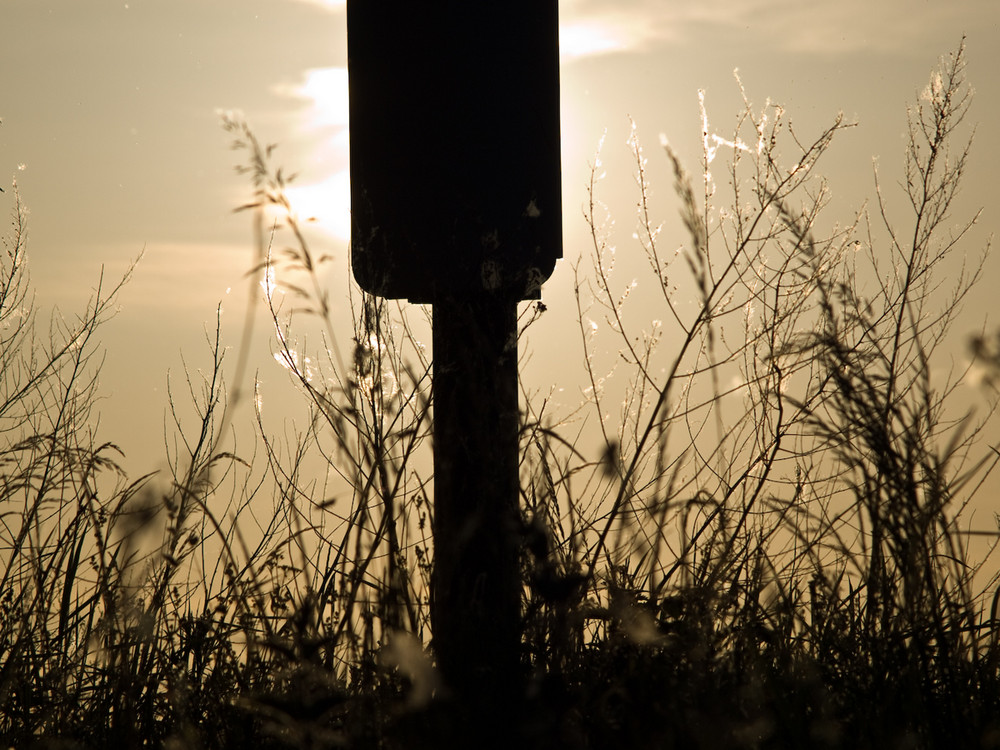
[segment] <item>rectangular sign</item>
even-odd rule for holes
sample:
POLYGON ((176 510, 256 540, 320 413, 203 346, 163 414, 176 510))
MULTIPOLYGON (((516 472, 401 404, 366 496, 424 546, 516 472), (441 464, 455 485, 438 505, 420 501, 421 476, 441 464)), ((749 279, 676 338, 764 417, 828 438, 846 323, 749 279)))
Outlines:
POLYGON ((490 292, 517 299, 536 298, 562 252, 558 23, 558 0, 506 0, 499 2, 384 0, 348 0, 352 230, 352 264, 357 281, 367 292, 426 303, 442 296, 465 297, 490 292))

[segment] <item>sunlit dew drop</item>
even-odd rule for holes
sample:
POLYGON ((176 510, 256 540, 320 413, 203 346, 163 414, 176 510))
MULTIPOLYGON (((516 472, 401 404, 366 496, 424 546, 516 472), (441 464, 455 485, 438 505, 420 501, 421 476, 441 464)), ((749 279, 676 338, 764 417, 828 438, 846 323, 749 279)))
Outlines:
POLYGON ((274 268, 269 266, 266 270, 263 278, 259 283, 265 295, 265 298, 269 300, 273 298, 274 293, 277 287, 276 282, 274 268))
POLYGON ((273 355, 277 363, 286 369, 293 371, 297 371, 299 366, 299 360, 298 353, 292 349, 284 349, 281 351, 277 352, 273 355))

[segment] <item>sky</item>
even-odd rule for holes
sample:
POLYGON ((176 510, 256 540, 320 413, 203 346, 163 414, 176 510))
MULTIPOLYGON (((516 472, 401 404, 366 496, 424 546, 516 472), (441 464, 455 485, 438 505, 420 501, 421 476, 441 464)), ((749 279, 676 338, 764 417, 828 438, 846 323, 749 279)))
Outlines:
MULTIPOLYGON (((0 200, 3 212, 12 210, 10 183, 15 178, 29 214, 31 272, 40 307, 70 313, 83 307, 101 272, 118 277, 141 252, 142 260, 120 298, 121 311, 103 332, 108 354, 102 375, 102 426, 128 453, 127 464, 140 472, 154 467, 162 451, 166 372, 183 373, 183 362, 205 363, 204 333, 222 303, 226 335, 235 342, 242 317, 244 277, 253 260, 249 217, 231 210, 249 199, 250 187, 233 169, 240 162, 220 124, 220 112, 242 112, 262 140, 279 144, 275 159, 300 175, 290 193, 300 213, 318 220, 308 228, 315 247, 334 256, 327 276, 337 315, 347 311, 349 198, 345 4, 328 0, 0 0, 0 200)), ((603 138, 600 159, 608 175, 601 188, 622 247, 629 247, 635 215, 635 189, 627 143, 633 121, 647 149, 657 209, 669 221, 677 214, 668 162, 656 148, 663 133, 693 170, 698 167, 700 128, 698 91, 702 89, 713 124, 726 133, 742 103, 734 69, 757 108, 769 99, 785 106, 799 132, 816 134, 840 112, 859 125, 841 135, 824 170, 845 220, 872 194, 872 159, 894 181, 902 161, 907 105, 915 99, 938 60, 966 38, 969 79, 977 93, 970 119, 978 124, 974 158, 960 201, 960 211, 986 210, 970 242, 973 250, 1000 226, 995 179, 1000 170, 1000 9, 994 0, 837 0, 566 0, 560 3, 565 257, 542 292, 549 311, 532 331, 534 350, 522 377, 539 387, 561 380, 561 367, 583 355, 567 348, 566 327, 575 325, 571 266, 590 246, 581 211, 589 171, 603 138)), ((265 384, 285 377, 261 341, 254 365, 265 384)), ((990 259, 984 288, 1000 282, 1000 264, 990 259)), ((972 313, 988 313, 988 293, 971 298, 972 313)))

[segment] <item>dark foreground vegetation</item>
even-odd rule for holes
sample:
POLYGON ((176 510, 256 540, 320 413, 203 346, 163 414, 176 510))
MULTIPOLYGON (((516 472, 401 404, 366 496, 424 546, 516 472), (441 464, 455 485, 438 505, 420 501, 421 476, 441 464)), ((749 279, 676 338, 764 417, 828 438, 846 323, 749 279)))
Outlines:
MULTIPOLYGON (((264 148, 241 122, 227 120, 254 186, 265 303, 272 315, 275 355, 296 381, 308 410, 295 435, 274 438, 259 415, 256 445, 233 448, 230 433, 235 402, 261 403, 225 386, 224 345, 213 339, 208 366, 173 385, 167 446, 173 476, 125 477, 116 445, 95 434, 100 325, 113 313, 118 286, 100 286, 83 315, 44 327, 37 322, 25 269, 25 212, 15 203, 0 279, 0 721, 2 746, 52 748, 452 748, 839 748, 1000 747, 1000 588, 989 557, 998 529, 971 526, 962 511, 981 494, 998 455, 993 415, 1000 372, 1000 341, 952 328, 965 296, 982 275, 987 249, 969 255, 952 204, 970 154, 961 125, 970 102, 961 50, 944 61, 911 111, 903 180, 846 223, 830 224, 822 213, 828 194, 816 168, 844 123, 838 119, 812 143, 800 141, 779 107, 745 108, 727 138, 714 137, 705 118, 703 179, 689 180, 668 146, 687 237, 679 251, 658 233, 641 145, 633 142, 638 183, 639 249, 648 273, 634 284, 620 280, 598 197, 599 165, 591 189, 592 254, 575 267, 581 341, 589 386, 578 412, 556 416, 544 394, 524 393, 521 447, 524 695, 452 694, 435 670, 427 600, 433 562, 431 482, 426 469, 430 439, 430 362, 402 308, 353 292, 354 339, 344 357, 314 257, 264 148), (263 209, 286 209, 282 228, 268 240, 263 209), (641 318, 634 308, 658 294, 661 322, 641 318), (954 340, 972 341, 972 366, 963 366, 954 340), (981 374, 978 388, 967 387, 971 367, 981 374), (599 438, 598 456, 582 455, 599 438)), ((537 304, 522 311, 525 329, 543 310, 537 304)), ((240 383, 246 363, 236 361, 229 382, 240 383)))

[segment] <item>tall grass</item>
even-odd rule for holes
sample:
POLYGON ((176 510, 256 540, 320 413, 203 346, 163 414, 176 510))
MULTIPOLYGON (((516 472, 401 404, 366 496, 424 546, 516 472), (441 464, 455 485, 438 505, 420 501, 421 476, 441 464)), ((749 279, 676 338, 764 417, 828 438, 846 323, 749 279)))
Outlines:
MULTIPOLYGON (((15 747, 446 747, 467 745, 544 747, 990 747, 1000 745, 998 578, 968 552, 973 533, 962 514, 995 466, 996 347, 986 334, 972 340, 986 407, 968 415, 956 406, 970 370, 944 368, 962 301, 983 273, 985 259, 954 262, 974 221, 953 226, 954 199, 970 157, 961 129, 971 101, 961 48, 945 60, 912 110, 903 184, 904 219, 877 178, 874 206, 837 225, 824 218, 830 194, 818 168, 845 124, 839 117, 810 143, 799 139, 782 108, 744 106, 730 135, 714 135, 703 103, 703 160, 693 179, 667 144, 687 240, 676 251, 659 229, 641 140, 631 138, 638 188, 637 248, 648 263, 648 276, 625 285, 602 211, 595 163, 587 213, 593 252, 572 269, 589 390, 576 415, 554 415, 548 402, 524 396, 521 434, 523 662, 530 675, 517 715, 496 717, 486 729, 435 669, 429 612, 434 554, 430 438, 433 415, 425 319, 401 306, 352 290, 353 338, 343 349, 318 256, 286 195, 287 179, 244 122, 224 119, 251 182, 257 257, 250 286, 270 321, 274 354, 302 395, 306 417, 293 435, 271 435, 258 392, 242 394, 247 332, 231 372, 220 327, 208 341, 208 365, 170 387, 169 475, 127 478, 94 426, 100 357, 97 335, 123 283, 99 286, 84 315, 40 330, 25 269, 26 223, 17 192, 0 285, 0 563, 0 738, 15 747), (230 435, 241 403, 252 403, 257 441, 233 446, 230 435), (584 456, 579 424, 585 417, 604 443, 596 456, 584 456), (644 318, 654 294, 661 321, 644 318)), ((545 312, 535 303, 522 309, 522 331, 545 312)))

